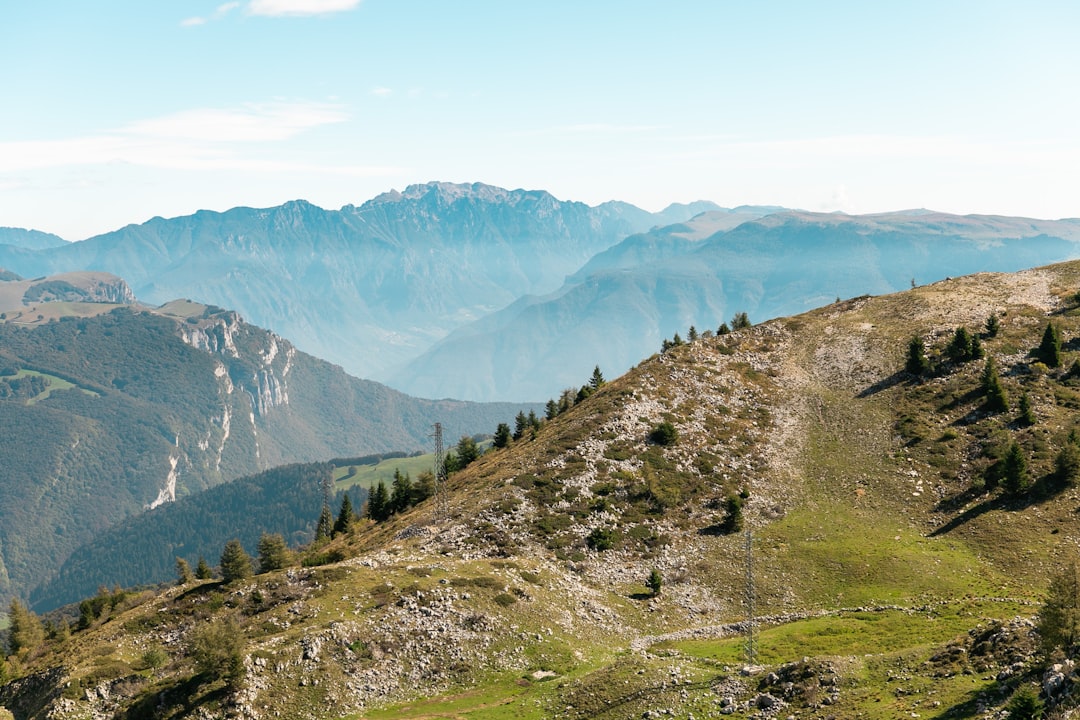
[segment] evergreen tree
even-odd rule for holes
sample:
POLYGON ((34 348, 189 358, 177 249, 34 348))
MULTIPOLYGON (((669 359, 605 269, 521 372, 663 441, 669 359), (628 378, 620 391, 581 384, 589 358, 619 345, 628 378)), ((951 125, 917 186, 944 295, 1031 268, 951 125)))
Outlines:
POLYGON ((741 531, 744 526, 743 509, 743 499, 738 495, 732 494, 725 499, 725 516, 722 523, 722 527, 726 533, 736 533, 741 531))
POLYGON ((1061 356, 1061 337, 1060 330, 1053 323, 1048 321, 1040 344, 1036 351, 1036 356, 1049 367, 1054 368, 1060 367, 1062 363, 1061 356))
POLYGON ((732 330, 738 331, 736 330, 746 329, 751 327, 751 323, 746 312, 739 312, 734 315, 731 324, 732 330))
POLYGON ((242 546, 238 539, 232 539, 227 542, 223 550, 220 561, 223 582, 228 583, 249 578, 253 573, 252 560, 242 546))
POLYGON ((520 440, 523 438, 528 426, 528 421, 524 411, 519 411, 515 419, 515 427, 513 435, 513 440, 520 440))
POLYGON ((593 371, 588 384, 594 390, 598 389, 606 382, 602 373, 598 365, 596 365, 593 371))
POLYGON ((1007 716, 1008 720, 1038 720, 1043 717, 1043 703, 1039 696, 1039 692, 1030 685, 1024 684, 1016 690, 1006 705, 1007 716))
MULTIPOLYGON (((496 429, 493 439, 493 447, 499 449, 507 447, 509 445, 511 438, 511 432, 508 424, 504 423, 499 423, 496 429)), ((554 405, 554 401, 549 401, 549 405, 554 405)))
POLYGON ((260 573, 264 573, 285 568, 291 563, 290 552, 282 535, 278 533, 271 534, 263 532, 260 537, 257 548, 259 568, 260 573))
POLYGON ((977 334, 973 334, 971 337, 971 341, 969 359, 974 360, 984 359, 985 355, 985 351, 983 347, 982 342, 977 334))
POLYGON ((8 642, 10 655, 29 654, 38 648, 44 641, 44 629, 39 617, 17 599, 12 599, 8 612, 9 626, 8 642))
POLYGON ((228 689, 236 690, 245 673, 244 660, 244 644, 242 631, 236 621, 232 618, 199 624, 191 633, 189 640, 189 651, 194 660, 199 673, 214 679, 221 678, 225 680, 228 689))
POLYGON ((697 340, 699 336, 695 326, 691 325, 688 331, 688 341, 692 343, 697 340))
POLYGON ((1022 393, 1019 403, 1019 420, 1023 425, 1030 426, 1035 424, 1037 420, 1028 394, 1026 391, 1022 393))
POLYGON ((951 361, 955 363, 964 362, 971 359, 972 351, 972 337, 965 327, 962 326, 956 329, 952 340, 946 349, 946 354, 951 361))
POLYGON ((379 522, 385 521, 392 514, 392 507, 389 493, 384 482, 380 480, 371 491, 367 503, 367 516, 374 521, 379 522))
POLYGON ((659 571, 654 568, 651 571, 647 579, 646 584, 650 591, 652 596, 655 597, 659 595, 662 587, 662 577, 659 571))
POLYGON ((184 558, 176 557, 176 569, 178 585, 182 586, 190 583, 194 580, 194 576, 188 562, 184 558))
POLYGON ((1002 469, 1003 483, 1006 490, 1011 494, 1019 494, 1028 488, 1030 481, 1028 470, 1027 461, 1018 443, 1014 441, 1010 445, 1002 461, 1003 465, 1002 469))
POLYGON ((684 342, 677 331, 673 336, 671 343, 673 347, 683 346, 684 342))
POLYGON ((997 336, 1000 328, 1000 323, 996 313, 991 313, 986 322, 986 336, 989 338, 993 338, 997 336))
MULTIPOLYGON (((475 440, 471 436, 464 435, 460 438, 456 448, 456 453, 459 464, 458 469, 463 469, 476 460, 480 454, 479 448, 475 440)), ((535 414, 530 411, 530 420, 535 418, 535 414)))
POLYGON ((213 572, 206 562, 204 557, 200 556, 198 560, 195 573, 195 577, 200 580, 207 580, 213 578, 213 572))
POLYGON ((416 481, 413 485, 413 497, 412 504, 416 505, 435 495, 436 489, 436 479, 434 473, 426 470, 419 474, 416 481))
POLYGON ((1071 655, 1071 650, 1080 640, 1080 569, 1074 560, 1052 576, 1045 601, 1038 614, 1037 627, 1042 651, 1047 655, 1059 649, 1071 655))
POLYGON ((541 422, 538 417, 533 410, 530 410, 527 419, 528 424, 534 438, 536 433, 541 427, 541 422))
POLYGON ((988 357, 984 369, 982 377, 982 391, 986 401, 986 408, 993 412, 1004 412, 1008 410, 1008 397, 998 375, 995 362, 992 357, 988 357))
POLYGON ((1061 485, 1073 485, 1080 476, 1080 449, 1075 442, 1066 442, 1056 456, 1054 461, 1055 469, 1055 478, 1061 485))
POLYGON ((549 399, 545 406, 545 417, 548 421, 554 419, 559 413, 559 408, 557 402, 553 399, 549 399))
POLYGON ((324 501, 317 524, 314 541, 318 543, 324 542, 328 540, 332 537, 334 520, 329 506, 324 501))
POLYGON ((343 496, 339 512, 332 529, 332 536, 348 533, 351 529, 354 516, 351 500, 347 491, 343 496))
POLYGON ((392 482, 390 504, 392 513, 401 513, 407 510, 412 505, 414 496, 413 489, 413 483, 408 473, 402 474, 399 469, 395 469, 394 477, 392 482))
POLYGON ((730 334, 731 331, 727 323, 721 323, 717 330, 717 335, 725 335, 730 334))
POLYGON ((567 388, 562 391, 559 401, 559 412, 560 414, 569 410, 575 403, 575 391, 571 388, 567 388))
POLYGON ((916 336, 911 338, 908 344, 908 351, 905 365, 905 369, 908 373, 919 376, 926 374, 930 370, 930 365, 925 353, 925 346, 921 337, 916 336))

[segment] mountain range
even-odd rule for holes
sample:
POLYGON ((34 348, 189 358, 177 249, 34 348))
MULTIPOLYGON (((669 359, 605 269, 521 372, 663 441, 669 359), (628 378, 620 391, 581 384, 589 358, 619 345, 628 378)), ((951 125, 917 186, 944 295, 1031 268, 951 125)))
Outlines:
POLYGON ((349 376, 340 367, 307 355, 279 336, 243 321, 234 311, 178 300, 153 310, 130 303, 130 289, 117 277, 87 272, 30 281, 12 280, 0 283, 0 424, 4 429, 3 463, 0 472, 0 595, 26 597, 51 580, 70 554, 117 522, 219 484, 283 464, 430 447, 434 423, 443 423, 451 441, 461 434, 488 432, 529 406, 415 399, 379 384, 349 376))
POLYGON ((380 380, 414 396, 543 401, 583 382, 595 366, 616 375, 660 348, 664 339, 693 325, 700 331, 714 329, 740 311, 756 321, 794 313, 840 298, 887 292, 981 270, 1010 271, 1077 257, 1078 222, 986 216, 957 216, 921 210, 863 216, 811 213, 766 206, 725 209, 708 202, 673 205, 657 214, 616 201, 594 207, 557 199, 543 191, 507 190, 481 184, 427 183, 331 211, 298 201, 267 209, 238 208, 169 219, 158 218, 76 243, 59 244, 56 237, 9 229, 0 235, 0 266, 26 278, 80 270, 108 271, 124 279, 142 302, 162 303, 182 296, 233 310, 358 376, 380 380))

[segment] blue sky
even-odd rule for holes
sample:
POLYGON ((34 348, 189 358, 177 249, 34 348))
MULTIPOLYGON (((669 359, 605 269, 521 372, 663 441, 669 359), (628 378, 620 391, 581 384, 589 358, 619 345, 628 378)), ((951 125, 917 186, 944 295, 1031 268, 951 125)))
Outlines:
POLYGON ((265 207, 301 197, 328 209, 362 202, 381 192, 432 179, 550 190, 557 198, 595 203, 618 198, 655 211, 672 202, 710 199, 723 205, 776 204, 823 211, 874 212, 914 207, 1056 218, 1080 215, 1080 2, 842 2, 367 0, 128 1, 6 0, 0 8, 0 225, 41 229, 74 240, 147 219, 243 205, 265 207))

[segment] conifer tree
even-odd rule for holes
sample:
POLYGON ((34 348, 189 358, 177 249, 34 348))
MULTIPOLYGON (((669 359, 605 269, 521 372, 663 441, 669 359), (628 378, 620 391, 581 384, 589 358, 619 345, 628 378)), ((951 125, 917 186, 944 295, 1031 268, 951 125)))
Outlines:
POLYGON ((521 440, 528 428, 528 421, 524 411, 519 411, 515 419, 515 427, 513 435, 513 440, 521 440))
POLYGON ((972 358, 972 337, 965 327, 962 326, 956 329, 952 340, 946 349, 946 354, 952 362, 957 363, 964 362, 972 358))
POLYGON ((278 533, 271 534, 263 532, 260 537, 257 548, 259 568, 260 573, 264 573, 285 568, 290 564, 290 552, 282 535, 278 533))
POLYGON ((1075 442, 1066 442, 1055 457, 1055 478, 1061 485, 1073 485, 1080 475, 1080 449, 1075 442))
MULTIPOLYGON (((493 439, 493 447, 498 448, 504 448, 508 446, 510 442, 511 436, 509 425, 505 423, 499 423, 496 429, 493 439)), ((553 400, 549 401, 549 405, 555 405, 553 400)), ((555 411, 557 415, 557 406, 555 411)))
POLYGON ((1037 420, 1028 394, 1026 391, 1022 393, 1019 403, 1019 420, 1023 425, 1030 426, 1035 424, 1037 420))
POLYGON ((646 582, 646 585, 649 589, 652 596, 655 597, 659 595, 662 587, 662 577, 659 571, 655 568, 651 570, 646 582))
POLYGON ((736 331, 738 330, 750 328, 752 326, 747 313, 745 312, 739 312, 734 315, 731 324, 731 328, 736 331))
POLYGON ((536 433, 541 427, 541 422, 533 410, 530 410, 527 419, 528 425, 534 437, 536 433))
POLYGON ((545 418, 548 420, 553 420, 559 413, 558 403, 553 399, 549 399, 545 406, 545 418))
POLYGON ((227 542, 223 550, 220 560, 220 565, 223 579, 226 584, 251 577, 253 571, 251 558, 242 546, 238 539, 232 539, 227 542))
POLYGON ((729 327, 726 322, 722 322, 720 326, 718 327, 716 335, 725 335, 730 334, 731 331, 729 327))
POLYGON ((176 557, 176 568, 178 585, 182 586, 188 584, 194 580, 194 576, 188 562, 184 558, 176 557))
POLYGON ((385 521, 390 515, 392 511, 390 503, 390 495, 384 482, 380 480, 369 495, 367 506, 367 516, 371 519, 377 522, 385 521))
POLYGON ((982 391, 986 399, 986 408, 993 412, 1004 412, 1008 410, 1008 397, 998 375, 995 362, 992 357, 988 357, 982 376, 982 391))
POLYGON ((594 391, 606 383, 605 379, 598 365, 596 365, 589 380, 589 385, 594 391))
POLYGON ((1064 566, 1051 578, 1046 599, 1038 615, 1037 626, 1041 649, 1048 655, 1059 648, 1068 653, 1080 640, 1080 569, 1075 561, 1064 566))
POLYGON ((688 341, 692 343, 697 340, 699 336, 695 326, 691 325, 688 331, 688 341))
POLYGON ((348 493, 344 493, 338 516, 335 521, 332 531, 332 536, 347 533, 351 530, 354 515, 351 500, 348 493))
POLYGON ((1010 445, 1002 461, 1003 465, 1002 469, 1003 485, 1010 494, 1019 494, 1028 488, 1030 481, 1028 470, 1027 461, 1019 444, 1014 441, 1010 445))
POLYGON ((969 359, 974 360, 984 359, 985 353, 981 340, 977 334, 973 334, 971 337, 969 359))
POLYGON ((400 513, 405 511, 412 505, 413 499, 413 483, 408 473, 402 474, 399 469, 395 469, 394 478, 392 484, 390 503, 392 513, 400 513))
POLYGON ((329 506, 324 501, 317 524, 314 541, 318 543, 327 541, 332 537, 334 520, 329 506))
POLYGON ((412 491, 413 493, 412 504, 416 505, 435 495, 436 489, 436 479, 433 472, 426 470, 418 474, 417 480, 413 485, 412 491))
POLYGON ((908 373, 919 376, 927 373, 930 368, 929 361, 925 354, 925 346, 921 337, 916 336, 911 338, 908 344, 908 351, 905 365, 905 369, 908 373))
POLYGON ((1054 368, 1060 367, 1062 363, 1061 358, 1061 336, 1060 331, 1053 323, 1048 321, 1040 344, 1036 351, 1036 356, 1049 367, 1054 368))
POLYGON ((17 599, 12 599, 9 608, 9 629, 8 642, 10 655, 18 655, 22 653, 31 653, 39 647, 44 640, 44 629, 39 617, 17 599))
POLYGON ((198 560, 195 573, 195 577, 200 580, 207 580, 213 578, 213 572, 206 562, 204 557, 200 556, 198 560))
MULTIPOLYGON (((480 456, 480 451, 476 441, 470 436, 464 435, 460 438, 456 448, 456 455, 458 459, 458 469, 463 469, 476 460, 480 456)), ((530 410, 530 420, 535 419, 535 414, 530 410)))
POLYGON ((997 336, 1000 328, 1000 323, 996 313, 991 313, 986 322, 986 336, 989 338, 993 338, 997 336))

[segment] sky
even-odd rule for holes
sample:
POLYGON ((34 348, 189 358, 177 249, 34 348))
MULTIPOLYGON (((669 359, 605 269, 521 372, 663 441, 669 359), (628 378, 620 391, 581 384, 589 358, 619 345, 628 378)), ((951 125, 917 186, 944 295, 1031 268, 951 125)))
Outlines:
POLYGON ((241 206, 268 207, 299 198, 331 210, 417 183, 436 180, 546 190, 558 198, 589 203, 623 200, 655 212, 672 203, 709 199, 726 207, 754 203, 857 214, 913 208, 1050 218, 1080 215, 1080 2, 910 1, 904 3, 700 0, 244 0, 221 3, 196 0, 0 0, 0 226, 31 228, 77 240, 145 220, 241 206))

